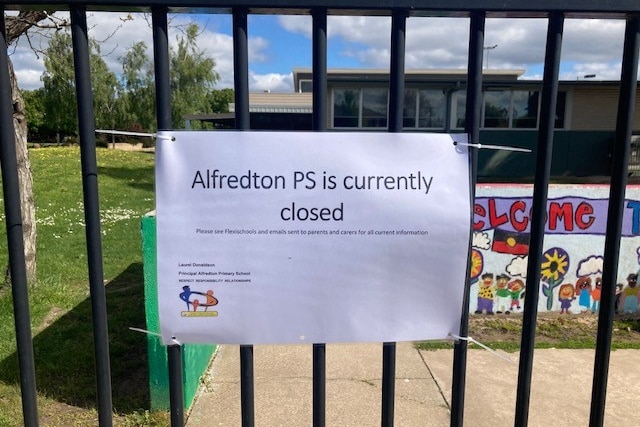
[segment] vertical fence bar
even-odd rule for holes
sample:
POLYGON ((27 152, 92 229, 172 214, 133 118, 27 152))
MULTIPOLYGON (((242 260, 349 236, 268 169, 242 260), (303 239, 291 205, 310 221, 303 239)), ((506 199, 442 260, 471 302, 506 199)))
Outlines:
POLYGON ((99 426, 112 426, 112 406, 108 327, 103 269, 101 229, 100 220, 94 114, 93 109, 93 98, 89 58, 90 56, 87 31, 86 12, 84 6, 71 7, 71 21, 76 91, 78 107, 78 119, 81 155, 84 207, 85 217, 89 280, 91 299, 98 402, 99 426))
POLYGON ((169 345, 167 348, 169 380, 169 395, 170 411, 171 427, 180 427, 184 426, 184 400, 183 381, 182 358, 182 347, 179 345, 169 345))
MULTIPOLYGON (((247 30, 248 10, 236 7, 233 11, 233 35, 234 59, 235 114, 236 129, 241 130, 250 130, 249 92, 248 79, 248 36, 247 30)), ((255 424, 254 383, 253 345, 240 345, 241 417, 243 427, 251 427, 255 424)))
POLYGON ((241 411, 242 427, 253 427, 255 422, 254 407, 254 373, 253 350, 253 345, 240 345, 240 363, 241 385, 241 411))
MULTIPOLYGON (((407 12, 403 10, 394 9, 392 13, 391 44, 390 66, 388 132, 401 132, 403 125, 403 110, 405 77, 404 68, 407 12)), ((396 361, 396 342, 384 342, 383 347, 382 377, 381 426, 390 427, 394 425, 395 387, 396 361)))
POLYGON ((312 75, 313 97, 313 131, 325 131, 327 128, 327 33, 327 10, 323 8, 321 9, 315 9, 312 11, 313 21, 313 44, 312 75))
MULTIPOLYGON (((326 131, 327 127, 327 10, 322 8, 312 10, 313 25, 312 51, 313 55, 312 66, 313 106, 312 125, 313 131, 326 131)), ((313 343, 313 403, 312 418, 314 427, 324 427, 326 423, 326 345, 322 343, 313 343)))
MULTIPOLYGON (((153 7, 152 12, 152 24, 154 55, 154 65, 156 96, 156 114, 158 131, 164 131, 173 129, 171 105, 170 72, 169 62, 168 28, 167 11, 166 7, 153 7)), ((169 383, 170 418, 172 427, 184 427, 184 398, 182 356, 182 349, 180 345, 174 344, 167 347, 169 383)))
POLYGON ((172 118, 171 99, 170 76, 167 13, 167 9, 163 7, 157 7, 152 9, 152 23, 154 54, 154 68, 156 92, 156 112, 157 126, 158 130, 171 130, 173 127, 172 118))
POLYGON ((35 369, 30 320, 30 312, 27 287, 27 279, 24 249, 23 232, 18 170, 16 155, 12 100, 12 90, 10 78, 6 31, 4 16, 4 7, 0 6, 1 17, 0 22, 0 107, 0 166, 2 177, 8 250, 9 266, 10 271, 18 358, 20 374, 20 381, 23 417, 25 427, 38 427, 38 419, 35 369))
MULTIPOLYGON (((479 135, 482 101, 482 68, 484 48, 485 16, 484 12, 471 13, 468 59, 468 70, 465 117, 465 132, 469 135, 469 143, 479 143, 479 135)), ((451 411, 450 426, 455 427, 462 427, 464 420, 464 405, 467 356, 467 340, 458 340, 455 344, 453 365, 451 411)), ((467 275, 463 297, 459 335, 464 338, 468 336, 470 290, 470 277, 467 275)), ((477 150, 470 149, 470 195, 472 208, 474 203, 477 169, 477 150)), ((472 236, 469 243, 469 252, 467 264, 467 272, 470 272, 472 236)), ((469 216, 473 219, 473 209, 469 216)), ((469 227, 473 227, 470 222, 469 227)))
POLYGON ((234 55, 233 59, 234 67, 235 111, 236 129, 241 130, 250 130, 249 96, 248 75, 248 13, 247 9, 237 8, 233 10, 233 49, 234 55))
POLYGON ((389 119, 388 128, 389 132, 402 132, 403 128, 403 115, 404 97, 405 75, 405 52, 407 11, 399 9, 394 9, 392 13, 391 43, 390 56, 389 108, 389 119))
POLYGON ((601 427, 604 423, 604 415, 613 323, 615 288, 617 280, 618 264, 628 168, 628 160, 634 119, 640 39, 640 16, 634 16, 627 19, 625 34, 620 91, 618 106, 615 139, 613 151, 613 164, 608 209, 604 255, 602 297, 598 322, 598 330, 592 389, 590 420, 590 427, 601 427))
POLYGON ((545 230, 548 187, 550 177, 558 86, 564 19, 563 13, 554 12, 550 14, 548 23, 540 118, 537 146, 537 154, 531 218, 531 233, 527 271, 527 297, 524 304, 523 321, 515 413, 515 426, 525 427, 528 423, 528 419, 535 338, 537 311, 540 289, 539 283, 545 230))
POLYGON ((323 427, 326 423, 326 345, 323 343, 315 343, 313 346, 313 383, 312 387, 313 395, 313 427, 323 427))

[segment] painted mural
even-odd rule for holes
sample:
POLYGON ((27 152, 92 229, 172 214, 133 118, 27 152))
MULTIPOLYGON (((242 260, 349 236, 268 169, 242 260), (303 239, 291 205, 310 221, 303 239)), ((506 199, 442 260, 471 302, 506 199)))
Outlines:
MULTIPOLYGON (((602 284, 602 274, 609 187, 604 185, 554 185, 549 187, 546 224, 539 291, 538 311, 557 311, 563 314, 598 313, 602 284)), ((473 224, 473 246, 471 256, 471 288, 470 313, 486 315, 521 313, 527 293, 526 282, 533 186, 529 185, 488 185, 477 186, 473 224)), ((616 290, 616 312, 635 313, 639 307, 640 291, 637 282, 640 265, 640 186, 627 186, 616 290)))

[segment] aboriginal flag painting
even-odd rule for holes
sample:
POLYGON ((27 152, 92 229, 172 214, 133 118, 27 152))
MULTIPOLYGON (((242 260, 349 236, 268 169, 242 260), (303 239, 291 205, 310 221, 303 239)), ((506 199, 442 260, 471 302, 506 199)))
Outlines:
POLYGON ((492 251, 502 253, 517 255, 527 255, 529 248, 529 241, 530 237, 528 233, 520 233, 512 231, 507 231, 499 229, 495 229, 493 238, 492 251))

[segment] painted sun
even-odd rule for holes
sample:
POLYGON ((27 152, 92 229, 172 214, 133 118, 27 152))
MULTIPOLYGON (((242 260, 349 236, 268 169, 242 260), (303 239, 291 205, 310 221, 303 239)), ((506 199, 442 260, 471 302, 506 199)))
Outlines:
POLYGON ((482 273, 483 267, 483 257, 480 251, 476 249, 472 249, 471 258, 471 262, 470 277, 473 279, 477 278, 482 273))

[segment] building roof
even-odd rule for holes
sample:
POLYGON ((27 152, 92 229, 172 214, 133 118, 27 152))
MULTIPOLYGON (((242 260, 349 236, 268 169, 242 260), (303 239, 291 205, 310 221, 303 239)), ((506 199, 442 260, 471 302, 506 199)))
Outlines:
MULTIPOLYGON (((333 82, 342 81, 349 82, 354 81, 385 82, 389 80, 389 71, 385 69, 359 69, 335 68, 327 70, 327 79, 333 82)), ((427 82, 431 81, 435 82, 467 80, 467 69, 411 69, 405 70, 405 80, 408 82, 414 81, 427 82)), ((522 69, 485 69, 483 72, 483 81, 514 81, 523 76, 526 70, 522 69)), ((300 87, 300 80, 312 80, 312 68, 293 68, 294 90, 298 91, 300 87)))
MULTIPOLYGON (((257 113, 312 113, 312 93, 283 93, 258 92, 249 94, 249 111, 257 113)), ((235 103, 229 103, 229 109, 230 113, 235 112, 235 103)))

